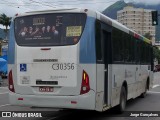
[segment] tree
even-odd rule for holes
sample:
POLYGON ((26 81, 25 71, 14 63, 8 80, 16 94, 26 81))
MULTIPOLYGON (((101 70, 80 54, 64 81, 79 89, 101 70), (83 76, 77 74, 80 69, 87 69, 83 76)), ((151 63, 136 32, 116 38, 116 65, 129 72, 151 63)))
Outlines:
POLYGON ((148 32, 149 33, 145 33, 144 36, 145 37, 149 39, 150 40, 152 40, 152 35, 148 32))
POLYGON ((10 26, 11 21, 11 17, 9 17, 5 14, 4 13, 0 15, 0 25, 1 23, 4 27, 5 25, 5 30, 4 31, 6 34, 6 39, 7 37, 8 30, 8 26, 10 26))

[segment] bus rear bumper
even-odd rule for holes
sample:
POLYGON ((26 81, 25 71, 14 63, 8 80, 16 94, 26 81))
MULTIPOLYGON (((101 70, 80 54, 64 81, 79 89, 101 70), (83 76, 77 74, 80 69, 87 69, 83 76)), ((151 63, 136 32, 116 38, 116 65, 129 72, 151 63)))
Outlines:
POLYGON ((46 107, 61 108, 78 109, 84 109, 91 110, 95 110, 95 92, 91 90, 91 91, 86 94, 82 95, 74 96, 54 96, 38 95, 23 95, 10 92, 9 95, 9 103, 12 105, 29 106, 42 107, 46 107))

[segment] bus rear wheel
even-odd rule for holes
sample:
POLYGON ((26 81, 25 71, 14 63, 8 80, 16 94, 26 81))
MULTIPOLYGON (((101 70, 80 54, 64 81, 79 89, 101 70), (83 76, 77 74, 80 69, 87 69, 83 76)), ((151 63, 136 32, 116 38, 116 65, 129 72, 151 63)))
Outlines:
POLYGON ((120 103, 118 107, 118 111, 119 113, 123 113, 126 107, 127 98, 127 94, 126 90, 124 86, 122 86, 120 96, 120 103))

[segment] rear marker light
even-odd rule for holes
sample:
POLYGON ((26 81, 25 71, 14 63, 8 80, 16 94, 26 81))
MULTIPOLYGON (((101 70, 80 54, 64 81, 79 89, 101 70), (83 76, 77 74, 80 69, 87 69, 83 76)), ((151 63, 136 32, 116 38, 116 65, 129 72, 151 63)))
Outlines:
POLYGON ((84 9, 84 12, 87 12, 88 10, 89 9, 84 9))
POLYGON ((80 94, 84 94, 90 91, 89 77, 87 73, 84 71, 83 71, 82 75, 82 79, 81 90, 80 94))
POLYGON ((51 48, 41 48, 41 50, 51 50, 51 48))
POLYGON ((77 37, 73 38, 74 43, 76 44, 78 41, 77 37))
POLYGON ((16 13, 15 16, 18 16, 18 13, 16 13))
POLYGON ((77 101, 71 101, 71 104, 77 104, 77 101))
POLYGON ((23 100, 23 98, 18 98, 18 100, 23 100))

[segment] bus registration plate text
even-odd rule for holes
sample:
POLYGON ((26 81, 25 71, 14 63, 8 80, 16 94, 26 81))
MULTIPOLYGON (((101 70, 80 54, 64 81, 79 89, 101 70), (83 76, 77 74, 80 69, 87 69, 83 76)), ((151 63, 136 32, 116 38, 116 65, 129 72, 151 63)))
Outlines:
POLYGON ((53 92, 53 87, 39 87, 39 91, 42 92, 53 92))

